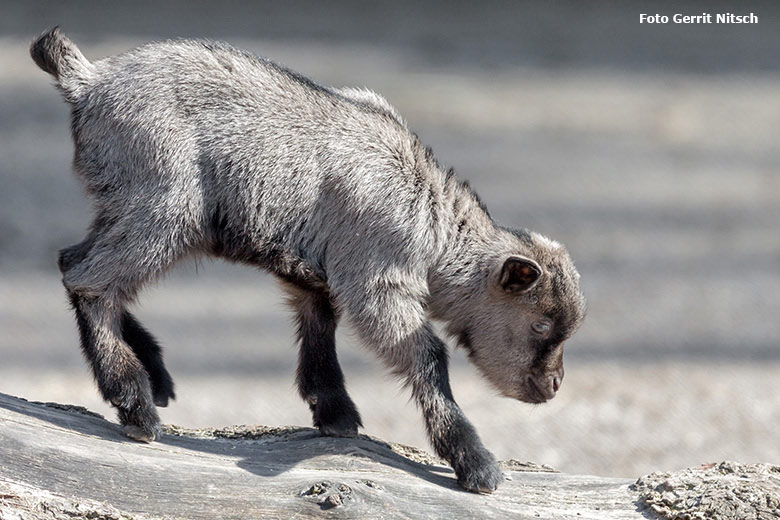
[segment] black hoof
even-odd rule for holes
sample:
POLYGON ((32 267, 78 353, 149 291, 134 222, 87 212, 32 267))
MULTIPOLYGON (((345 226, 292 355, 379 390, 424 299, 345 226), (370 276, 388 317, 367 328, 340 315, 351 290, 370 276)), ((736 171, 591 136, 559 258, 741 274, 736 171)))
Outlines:
POLYGON ((139 441, 151 442, 161 436, 161 427, 159 417, 156 410, 148 378, 143 370, 139 370, 133 374, 126 377, 111 394, 108 399, 117 409, 119 420, 123 427, 124 433, 129 437, 139 441))
POLYGON ((155 406, 160 407, 167 407, 169 403, 169 399, 171 399, 175 396, 163 395, 161 395, 155 394, 153 398, 153 399, 155 406))
POLYGON ((168 406, 170 400, 175 400, 174 384, 170 374, 161 364, 156 371, 150 373, 150 379, 152 390, 154 404, 159 407, 164 407, 168 406))
POLYGON ((141 442, 150 443, 159 437, 159 433, 151 433, 146 431, 140 427, 133 425, 127 425, 123 427, 123 431, 126 436, 134 440, 141 442))
POLYGON ((154 404, 159 407, 167 407, 169 403, 169 400, 175 400, 176 396, 173 387, 172 380, 168 379, 167 383, 162 385, 152 382, 152 391, 154 404))
POLYGON ((348 420, 335 424, 320 424, 318 427, 322 435, 334 437, 356 437, 358 433, 358 428, 360 427, 360 423, 348 418, 348 420))
POLYGON ((123 432, 129 437, 135 440, 149 443, 161 437, 162 431, 161 425, 154 406, 140 406, 131 411, 127 411, 122 408, 118 408, 118 413, 120 422, 123 426, 123 432))
POLYGON ((358 432, 358 428, 362 426, 362 421, 356 407, 348 395, 346 393, 333 395, 321 394, 318 398, 309 398, 310 408, 313 413, 313 422, 323 435, 339 437, 355 437, 358 432))
POLYGON ((483 449, 475 456, 469 458, 468 465, 456 468, 456 473, 459 485, 464 489, 471 492, 488 494, 493 493, 504 479, 504 476, 492 455, 488 451, 483 449))

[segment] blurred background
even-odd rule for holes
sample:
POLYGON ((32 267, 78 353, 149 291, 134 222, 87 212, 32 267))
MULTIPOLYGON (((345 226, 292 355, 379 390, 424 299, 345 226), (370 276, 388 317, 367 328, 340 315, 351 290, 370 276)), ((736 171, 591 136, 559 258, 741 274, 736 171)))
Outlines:
MULTIPOLYGON (((733 2, 460 2, 399 0, 392 2, 181 2, 0 2, 0 391, 30 399, 80 404, 113 418, 113 411, 102 402, 79 351, 77 334, 55 263, 56 250, 80 241, 90 220, 89 204, 72 172, 68 109, 48 76, 34 66, 26 50, 31 38, 58 23, 92 60, 156 39, 197 36, 223 40, 280 62, 323 84, 365 86, 385 95, 436 155, 476 188, 499 223, 538 230, 566 244, 580 270, 590 312, 581 331, 566 345, 566 378, 557 399, 538 407, 499 397, 456 350, 451 369, 454 394, 496 456, 548 464, 567 472, 629 477, 727 459, 780 463, 780 153, 780 4, 733 2), (639 13, 751 12, 759 16, 759 25, 639 25, 639 13)), ((208 260, 182 265, 142 295, 136 314, 164 344, 167 363, 177 384, 178 400, 161 412, 163 421, 191 427, 235 424, 310 425, 309 410, 294 391, 295 350, 290 316, 271 277, 252 269, 208 260)), ((408 394, 342 326, 339 353, 350 390, 363 415, 366 433, 428 449, 421 418, 408 394)))

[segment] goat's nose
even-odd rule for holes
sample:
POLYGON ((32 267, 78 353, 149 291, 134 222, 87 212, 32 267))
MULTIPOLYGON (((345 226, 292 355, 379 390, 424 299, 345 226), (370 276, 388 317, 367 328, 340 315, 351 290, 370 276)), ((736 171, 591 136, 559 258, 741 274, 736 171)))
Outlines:
POLYGON ((554 376, 552 382, 553 391, 556 392, 558 391, 561 385, 562 381, 562 376, 554 376))

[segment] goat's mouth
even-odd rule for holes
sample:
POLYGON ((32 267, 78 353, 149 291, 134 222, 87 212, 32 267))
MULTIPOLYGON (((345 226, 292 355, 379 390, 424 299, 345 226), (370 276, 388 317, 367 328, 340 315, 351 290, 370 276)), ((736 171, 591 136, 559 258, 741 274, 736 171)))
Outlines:
POLYGON ((531 375, 525 378, 523 387, 523 391, 520 392, 521 395, 520 400, 528 403, 537 404, 543 403, 549 400, 553 396, 548 396, 531 375))

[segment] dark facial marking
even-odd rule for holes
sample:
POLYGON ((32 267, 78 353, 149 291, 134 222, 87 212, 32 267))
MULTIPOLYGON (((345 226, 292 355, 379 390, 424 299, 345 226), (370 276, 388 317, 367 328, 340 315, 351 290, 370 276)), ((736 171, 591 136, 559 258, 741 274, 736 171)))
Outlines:
POLYGON ((469 357, 473 357, 474 353, 473 345, 471 339, 471 334, 468 328, 464 328, 458 335, 457 339, 458 345, 462 347, 466 352, 469 357))

